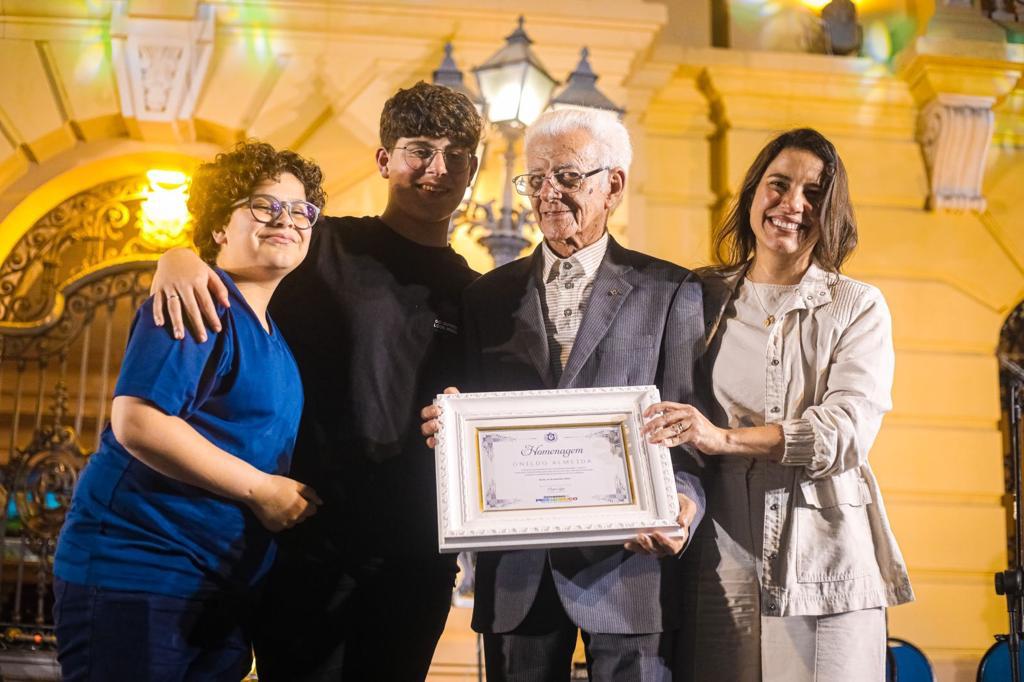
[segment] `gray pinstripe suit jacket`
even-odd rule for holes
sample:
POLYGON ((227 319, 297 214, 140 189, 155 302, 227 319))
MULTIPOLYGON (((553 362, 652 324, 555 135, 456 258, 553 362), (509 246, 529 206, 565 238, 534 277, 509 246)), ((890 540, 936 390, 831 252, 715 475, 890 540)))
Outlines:
MULTIPOLYGON (((704 344, 702 293, 699 278, 683 268, 624 248, 611 239, 597 274, 589 303, 561 378, 556 385, 551 370, 548 341, 543 318, 541 274, 543 259, 540 247, 531 255, 499 268, 480 278, 465 291, 464 325, 467 348, 467 389, 480 391, 639 385, 657 384, 664 399, 701 405, 695 390, 698 363, 704 344)), ((534 601, 545 564, 549 559, 555 586, 568 616, 580 627, 589 632, 635 634, 660 632, 676 628, 679 615, 679 563, 674 559, 658 559, 625 551, 620 545, 563 549, 492 552, 478 554, 473 628, 480 632, 510 632, 521 623, 534 601)), ((703 494, 694 460, 682 451, 673 453, 678 489, 699 503, 697 523, 704 512, 703 494)))

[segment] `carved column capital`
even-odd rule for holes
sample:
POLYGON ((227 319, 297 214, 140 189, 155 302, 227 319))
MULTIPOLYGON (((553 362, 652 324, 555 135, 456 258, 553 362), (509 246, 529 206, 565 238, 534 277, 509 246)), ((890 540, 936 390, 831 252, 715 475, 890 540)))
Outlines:
POLYGON ((994 125, 993 102, 992 98, 963 95, 941 94, 921 108, 919 122, 918 137, 929 173, 930 183, 928 206, 933 209, 968 210, 982 212, 987 206, 982 191, 986 156, 994 125))
POLYGON ((127 14, 123 3, 116 3, 111 21, 112 53, 122 112, 134 136, 154 140, 182 140, 191 138, 189 124, 212 54, 214 31, 214 13, 212 7, 199 4, 196 19, 138 17, 127 14))
POLYGON ((1018 45, 1006 44, 1004 32, 969 1, 945 0, 936 6, 936 15, 925 34, 917 38, 896 60, 899 73, 906 82, 919 108, 917 135, 929 176, 928 207, 934 209, 984 211, 986 206, 983 190, 985 162, 995 126, 994 106, 1016 87, 1024 71, 1024 54, 1018 45))

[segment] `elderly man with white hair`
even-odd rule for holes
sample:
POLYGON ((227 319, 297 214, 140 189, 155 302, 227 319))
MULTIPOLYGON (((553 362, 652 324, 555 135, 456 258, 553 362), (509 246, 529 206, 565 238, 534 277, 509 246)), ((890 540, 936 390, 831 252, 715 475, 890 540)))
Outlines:
MULTIPOLYGON (((465 290, 463 322, 467 345, 467 384, 461 388, 482 391, 639 385, 657 384, 664 399, 699 404, 697 362, 703 349, 702 292, 698 278, 681 267, 622 247, 608 233, 606 223, 623 198, 632 151, 627 130, 615 117, 569 109, 546 114, 527 130, 525 145, 528 172, 515 178, 516 191, 529 197, 545 240, 533 253, 482 276, 465 290)), ((568 679, 578 630, 582 630, 591 680, 614 682, 671 680, 673 638, 679 615, 676 556, 685 542, 653 532, 623 546, 489 552, 478 554, 473 628, 484 635, 487 675, 489 682, 560 682, 568 679)), ((688 532, 703 516, 704 494, 689 454, 673 452, 681 511, 678 522, 688 532)), ((431 437, 437 428, 437 407, 424 408, 423 434, 431 437)))

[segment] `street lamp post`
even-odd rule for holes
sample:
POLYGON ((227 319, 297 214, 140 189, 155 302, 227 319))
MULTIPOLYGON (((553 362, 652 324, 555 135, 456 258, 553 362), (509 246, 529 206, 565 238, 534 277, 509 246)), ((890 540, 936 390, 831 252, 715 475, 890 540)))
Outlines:
MULTIPOLYGON (((513 193, 512 180, 516 173, 517 145, 527 127, 547 108, 579 108, 600 110, 621 117, 624 111, 596 89, 597 76, 588 62, 588 50, 583 48, 580 62, 569 77, 565 88, 556 97, 552 95, 558 83, 547 71, 530 47, 533 42, 523 29, 524 19, 520 16, 517 27, 506 39, 506 44, 482 64, 473 69, 487 117, 504 139, 505 178, 500 208, 495 212, 495 200, 480 202, 470 197, 455 215, 453 222, 468 225, 470 231, 481 231, 479 242, 489 251, 497 267, 514 260, 530 242, 525 235, 536 225, 529 208, 518 201, 513 193)), ((462 73, 455 65, 449 44, 440 68, 434 72, 434 81, 466 94, 476 102, 480 101, 464 86, 462 73)))
MULTIPOLYGON (((516 169, 516 146, 526 128, 543 112, 557 83, 550 75, 530 48, 532 41, 523 29, 524 20, 521 16, 517 27, 506 39, 506 44, 481 65, 473 69, 481 94, 486 104, 489 121, 498 129, 505 141, 505 174, 500 211, 497 221, 490 223, 480 241, 491 254, 497 266, 514 260, 529 243, 524 234, 524 228, 531 223, 529 211, 515 200, 512 190, 512 182, 516 169)), ((493 220, 493 209, 487 208, 482 215, 493 220)))
POLYGON ((458 68, 452 55, 453 51, 453 45, 449 42, 444 45, 444 56, 440 65, 432 74, 433 84, 445 86, 466 96, 474 105, 480 114, 484 114, 484 102, 482 98, 467 87, 464 82, 463 72, 458 68))
POLYGON ((490 122, 497 125, 507 124, 520 128, 528 126, 544 111, 557 82, 545 69, 530 47, 533 42, 526 34, 524 28, 524 18, 520 15, 517 28, 506 39, 506 44, 481 65, 473 69, 482 96, 487 104, 490 122))

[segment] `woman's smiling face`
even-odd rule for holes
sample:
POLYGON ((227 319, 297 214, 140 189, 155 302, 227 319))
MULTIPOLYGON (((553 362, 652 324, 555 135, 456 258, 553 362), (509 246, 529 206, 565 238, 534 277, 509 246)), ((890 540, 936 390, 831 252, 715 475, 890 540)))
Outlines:
MULTIPOLYGON (((312 227, 298 229, 289 213, 283 212, 269 223, 258 222, 247 204, 235 206, 229 217, 226 226, 213 232, 214 241, 220 246, 216 259, 217 265, 234 274, 243 274, 249 278, 280 278, 289 273, 301 263, 308 251, 312 227)), ((283 201, 307 200, 304 185, 291 173, 285 171, 276 179, 265 179, 253 188, 252 195, 264 195, 283 201)))
POLYGON ((824 164, 818 156, 807 150, 786 147, 769 164, 757 187, 749 212, 750 225, 756 239, 758 253, 764 255, 770 254, 784 259, 810 262, 810 255, 820 236, 820 209, 823 192, 821 184, 824 164))

